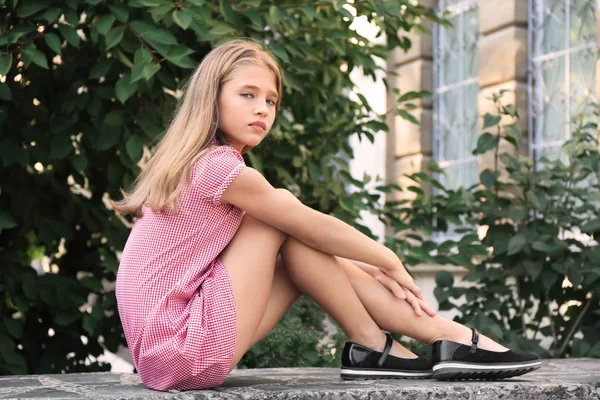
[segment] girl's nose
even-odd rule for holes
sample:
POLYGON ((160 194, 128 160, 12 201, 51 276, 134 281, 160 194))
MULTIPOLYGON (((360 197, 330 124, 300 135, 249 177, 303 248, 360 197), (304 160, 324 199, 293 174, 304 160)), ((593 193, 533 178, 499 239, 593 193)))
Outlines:
POLYGON ((268 109, 265 103, 260 105, 258 105, 255 110, 255 113, 259 115, 267 115, 268 113, 268 109))

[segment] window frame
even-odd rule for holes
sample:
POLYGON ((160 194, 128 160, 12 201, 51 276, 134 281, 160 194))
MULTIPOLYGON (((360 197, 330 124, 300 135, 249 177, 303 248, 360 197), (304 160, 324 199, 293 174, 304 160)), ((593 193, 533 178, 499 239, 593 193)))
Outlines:
MULTIPOLYGON (((439 0, 436 9, 436 13, 441 16, 447 11, 451 17, 458 16, 459 26, 459 47, 461 54, 459 58, 458 75, 461 80, 448 84, 442 84, 444 80, 444 49, 448 47, 444 43, 446 28, 436 23, 433 27, 433 112, 432 141, 433 159, 439 164, 441 168, 452 167, 467 163, 478 162, 478 156, 470 156, 459 158, 455 160, 442 160, 441 156, 444 152, 443 138, 440 133, 444 131, 443 124, 447 113, 442 102, 442 95, 456 89, 460 89, 476 83, 479 88, 479 73, 475 76, 463 80, 465 65, 464 41, 465 37, 464 20, 464 14, 474 9, 479 10, 479 0, 462 0, 449 6, 445 6, 446 0, 439 0)), ((467 182, 463 169, 458 174, 458 186, 469 186, 476 182, 467 182)), ((464 90, 459 90, 459 108, 464 104, 464 90)), ((465 123, 465 112, 463 109, 460 113, 462 127, 465 123)), ((461 147, 466 147, 463 135, 459 135, 461 147)), ((470 154, 472 149, 463 149, 464 154, 470 154)), ((477 100, 475 106, 478 108, 477 100)), ((479 41, 479 31, 477 38, 479 41)))

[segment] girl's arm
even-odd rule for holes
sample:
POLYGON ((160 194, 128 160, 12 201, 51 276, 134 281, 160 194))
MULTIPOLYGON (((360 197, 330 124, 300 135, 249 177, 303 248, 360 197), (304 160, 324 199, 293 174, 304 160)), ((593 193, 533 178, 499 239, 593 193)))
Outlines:
POLYGON ((393 251, 368 237, 349 225, 334 217, 324 214, 304 205, 286 190, 273 188, 261 174, 252 168, 245 168, 232 182, 222 196, 221 202, 233 204, 266 223, 290 235, 311 247, 326 253, 375 265, 385 270, 387 275, 399 283, 403 287, 411 291, 418 298, 422 299, 421 289, 417 286, 393 251))

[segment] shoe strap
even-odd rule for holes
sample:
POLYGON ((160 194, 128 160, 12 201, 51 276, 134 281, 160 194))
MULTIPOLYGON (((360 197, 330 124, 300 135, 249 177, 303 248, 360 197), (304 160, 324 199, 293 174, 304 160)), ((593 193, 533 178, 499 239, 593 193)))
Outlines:
POLYGON ((477 347, 479 340, 479 334, 476 329, 472 328, 472 344, 469 352, 473 354, 476 353, 477 347))
POLYGON ((378 361, 378 365, 380 368, 384 366, 383 365, 391 349, 393 343, 393 339, 391 335, 391 334, 386 332, 386 343, 384 347, 384 349, 380 358, 378 361))

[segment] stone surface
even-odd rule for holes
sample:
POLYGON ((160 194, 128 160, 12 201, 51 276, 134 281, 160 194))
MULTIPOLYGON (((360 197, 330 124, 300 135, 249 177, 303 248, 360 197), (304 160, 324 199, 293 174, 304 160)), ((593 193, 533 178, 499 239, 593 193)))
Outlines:
POLYGON ((420 172, 427 172, 427 166, 431 160, 431 157, 421 153, 417 153, 411 155, 395 159, 393 172, 394 182, 402 187, 404 191, 394 191, 388 198, 388 200, 398 200, 413 199, 417 196, 414 192, 407 190, 407 187, 412 186, 418 186, 428 194, 430 190, 430 186, 426 183, 418 184, 404 175, 420 172))
POLYGON ((299 369, 286 368, 278 369, 240 370, 232 373, 221 387, 215 390, 175 392, 160 392, 146 389, 135 374, 99 373, 57 375, 40 375, 0 377, 0 399, 148 399, 330 399, 340 400, 361 399, 525 399, 529 400, 542 399, 576 399, 580 400, 600 399, 600 359, 567 359, 563 360, 545 360, 541 369, 522 377, 499 381, 483 382, 475 381, 443 382, 432 380, 341 381, 338 369, 303 368, 299 369))
POLYGON ((479 27, 481 34, 487 34, 511 25, 527 26, 528 20, 528 7, 527 0, 479 0, 479 27))
MULTIPOLYGON (((395 87, 399 89, 401 94, 413 91, 433 91, 433 64, 430 60, 418 59, 396 68, 394 72, 398 75, 394 79, 395 87)), ((412 101, 417 107, 432 108, 432 97, 422 99, 416 99, 412 101)))
MULTIPOLYGON (((427 35, 413 29, 409 33, 401 29, 398 33, 398 37, 408 37, 411 41, 411 46, 406 52, 400 48, 397 48, 392 51, 391 60, 395 67, 402 65, 420 58, 431 60, 433 57, 433 42, 432 35, 427 35)), ((431 30, 433 29, 433 23, 429 19, 422 22, 424 26, 431 30)))
POLYGON ((402 157, 418 153, 422 153, 426 155, 431 155, 432 151, 432 116, 433 112, 428 109, 418 108, 409 112, 420 122, 419 126, 398 116, 395 119, 390 133, 394 135, 394 155, 397 157, 402 157))
POLYGON ((504 29, 492 33, 481 38, 478 43, 479 57, 479 86, 484 87, 501 83, 511 80, 526 81, 527 77, 527 29, 521 27, 511 26, 504 29))

